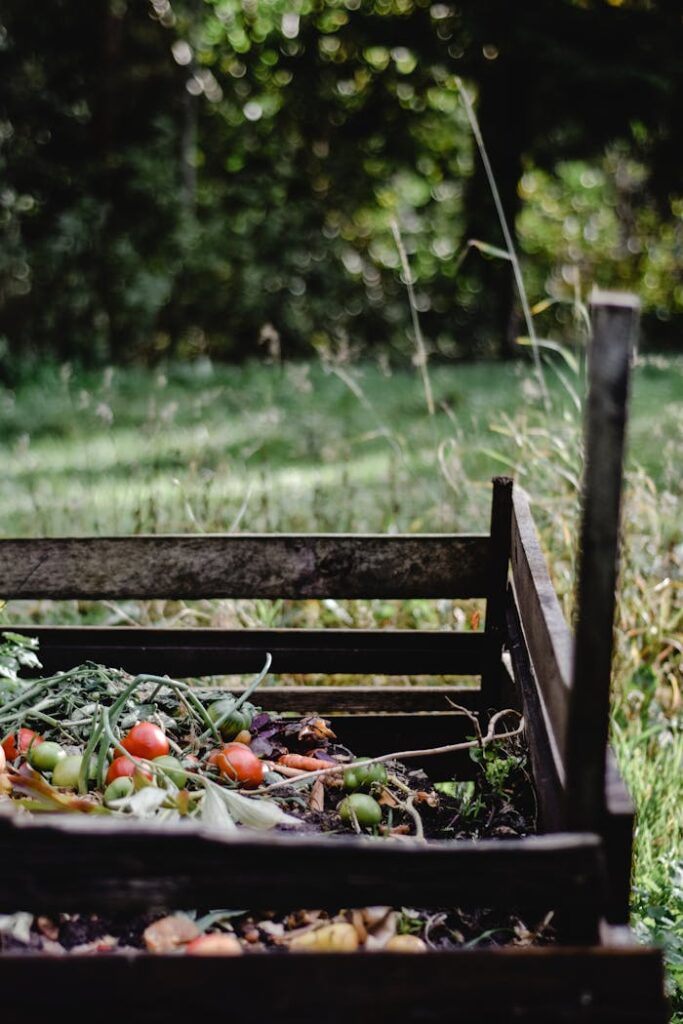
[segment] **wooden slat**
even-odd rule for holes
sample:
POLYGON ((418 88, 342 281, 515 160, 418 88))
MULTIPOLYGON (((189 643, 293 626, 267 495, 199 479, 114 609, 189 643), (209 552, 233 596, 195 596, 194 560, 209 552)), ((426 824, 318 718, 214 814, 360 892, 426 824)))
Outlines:
POLYGON ((592 299, 592 340, 589 350, 589 391, 585 420, 585 463, 582 494, 583 513, 580 532, 574 674, 567 730, 567 785, 568 819, 573 828, 599 827, 605 812, 605 753, 608 740, 613 637, 623 463, 631 359, 638 323, 639 303, 635 296, 596 292, 592 299))
POLYGON ((140 822, 117 822, 61 815, 50 822, 0 818, 0 910, 20 907, 27 910, 124 911, 158 906, 213 907, 228 905, 275 909, 383 904, 401 906, 498 906, 542 913, 554 908, 565 917, 566 926, 587 939, 598 924, 602 878, 601 846, 596 836, 578 835, 535 836, 509 840, 410 842, 365 840, 354 837, 269 834, 265 836, 247 831, 224 837, 200 831, 191 825, 161 827, 140 822))
POLYGON ((98 599, 135 598, 323 598, 441 597, 462 598, 485 597, 489 537, 481 535, 242 535, 196 535, 4 540, 0 544, 0 596, 7 598, 98 599))
POLYGON ((517 608, 510 591, 507 613, 508 647, 516 683, 521 692, 530 759, 539 807, 539 825, 543 831, 558 831, 562 829, 565 819, 563 772, 561 761, 544 708, 542 694, 535 675, 532 671, 517 608))
POLYGON ((506 596, 511 540, 511 525, 513 480, 506 477, 495 477, 493 481, 491 515, 487 598, 485 628, 488 641, 487 664, 482 676, 482 695, 484 707, 500 708, 501 681, 500 662, 506 627, 506 596))
POLYGON ((160 1024, 176 1020, 216 1021, 228 1016, 235 1019, 298 1024, 307 1016, 331 1024, 528 1024, 664 1024, 667 1019, 660 952, 636 946, 550 947, 477 949, 453 953, 433 952, 428 956, 382 953, 280 955, 258 954, 238 958, 147 956, 0 957, 0 982, 6 1019, 27 1024, 42 1024, 46 1020, 68 1021, 73 1018, 75 992, 81 1005, 96 1007, 98 1024, 119 1024, 123 1020, 160 1024), (313 1008, 306 1014, 301 1001, 313 1008))
POLYGON ((613 750, 608 747, 606 770, 605 817, 602 829, 604 839, 606 860, 608 867, 607 878, 609 889, 609 895, 606 915, 609 921, 620 924, 627 924, 630 916, 630 906, 634 812, 633 802, 619 773, 613 750))
MULTIPOLYGON (((508 645, 516 682, 522 694, 531 763, 539 802, 540 824, 543 830, 558 831, 567 827, 565 775, 544 708, 537 680, 531 669, 528 653, 514 600, 510 600, 508 608, 508 645)), ((620 924, 628 923, 630 910, 630 891, 634 814, 633 802, 619 774, 613 751, 608 747, 605 787, 605 814, 601 824, 601 832, 604 838, 607 869, 606 876, 608 891, 606 914, 608 921, 620 924)))
POLYGON ((266 651, 273 655, 272 672, 277 673, 377 673, 393 675, 476 675, 482 671, 487 641, 483 633, 464 633, 428 630, 266 629, 192 629, 69 627, 26 627, 15 627, 18 632, 38 638, 41 661, 46 674, 71 668, 88 660, 137 673, 169 674, 180 677, 236 674, 256 672, 263 666, 266 651))
POLYGON ((554 742, 564 763, 573 644, 571 634, 563 614, 542 554, 526 494, 516 484, 513 493, 511 564, 515 597, 532 666, 546 713, 552 729, 554 742))

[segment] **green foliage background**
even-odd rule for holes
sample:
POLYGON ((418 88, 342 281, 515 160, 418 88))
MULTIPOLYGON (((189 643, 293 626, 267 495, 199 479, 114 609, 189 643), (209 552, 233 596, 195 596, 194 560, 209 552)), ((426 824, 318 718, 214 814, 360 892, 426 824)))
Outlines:
POLYGON ((0 20, 0 70, 4 82, 0 126, 0 349, 6 370, 30 352, 94 363, 202 354, 234 359, 257 352, 259 341, 293 354, 340 344, 409 347, 409 314, 389 222, 398 219, 415 278, 417 303, 432 352, 445 357, 509 352, 518 329, 509 266, 465 246, 470 237, 499 247, 502 239, 456 86, 459 75, 478 98, 478 112, 505 208, 516 226, 532 301, 553 300, 538 329, 555 333, 571 320, 565 305, 593 284, 637 289, 644 300, 647 337, 658 346, 676 344, 683 306, 683 178, 676 154, 676 116, 683 93, 681 14, 672 0, 527 0, 522 19, 507 0, 431 4, 421 0, 55 0, 38 11, 21 0, 6 0, 0 20))

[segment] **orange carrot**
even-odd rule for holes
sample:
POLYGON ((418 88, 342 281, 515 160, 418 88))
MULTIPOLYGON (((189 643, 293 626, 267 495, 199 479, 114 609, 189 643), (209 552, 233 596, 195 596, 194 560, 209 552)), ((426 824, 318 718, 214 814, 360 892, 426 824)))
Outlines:
POLYGON ((332 767, 331 762, 298 754, 287 754, 280 757, 277 763, 293 769, 297 769, 301 771, 315 771, 324 768, 332 767))

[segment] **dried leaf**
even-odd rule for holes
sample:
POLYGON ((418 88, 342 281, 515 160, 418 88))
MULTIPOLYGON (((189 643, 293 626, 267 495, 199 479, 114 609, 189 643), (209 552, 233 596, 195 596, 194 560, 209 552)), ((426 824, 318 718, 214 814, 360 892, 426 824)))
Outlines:
POLYGON ((148 951, 156 954, 171 953, 177 950, 199 936, 200 932, 194 922, 184 915, 172 915, 160 919, 147 927, 143 935, 145 945, 148 951))
POLYGON ((435 792, 417 791, 414 797, 414 803, 419 805, 423 803, 432 808, 437 808, 439 804, 438 797, 435 792))
POLYGON ((383 788, 381 795, 377 798, 380 805, 388 806, 394 808, 399 807, 399 802, 387 788, 383 788))
POLYGON ((59 927, 51 918, 44 916, 39 916, 36 920, 36 925, 40 933, 47 938, 54 941, 58 940, 59 936, 59 927))
POLYGON ((313 745, 331 739, 336 739, 335 733, 331 730, 327 721, 317 716, 311 716, 301 721, 297 737, 300 742, 306 745, 313 745))
POLYGON ((322 777, 315 780, 310 793, 308 805, 310 810, 320 812, 324 811, 325 801, 325 789, 322 777))

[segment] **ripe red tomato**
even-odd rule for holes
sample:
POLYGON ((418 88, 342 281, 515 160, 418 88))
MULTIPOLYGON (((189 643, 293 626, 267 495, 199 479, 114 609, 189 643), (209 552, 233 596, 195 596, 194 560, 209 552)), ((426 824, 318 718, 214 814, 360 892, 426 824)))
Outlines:
POLYGON ((168 740, 160 727, 153 723, 144 721, 135 725, 122 741, 122 745, 133 757, 144 758, 149 760, 169 754, 170 746, 168 740))
POLYGON ((133 777, 138 771, 148 779, 152 780, 152 773, 142 769, 138 769, 134 762, 127 757, 123 755, 114 759, 109 767, 106 777, 107 784, 109 784, 118 778, 125 777, 133 777))
POLYGON ((209 763, 216 765, 221 773, 234 781, 238 781, 249 787, 256 787, 262 783, 264 776, 264 765, 248 747, 240 743, 232 742, 211 754, 208 759, 209 763))
POLYGON ((7 760, 14 761, 20 754, 24 754, 31 747, 43 742, 43 738, 34 731, 26 728, 19 728, 18 733, 8 735, 2 742, 2 747, 5 753, 7 760))

